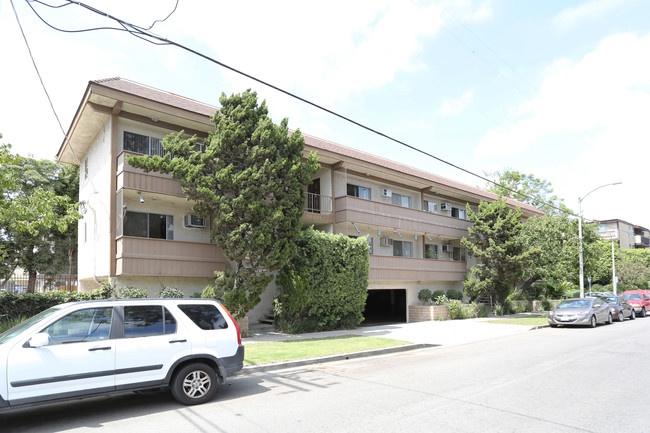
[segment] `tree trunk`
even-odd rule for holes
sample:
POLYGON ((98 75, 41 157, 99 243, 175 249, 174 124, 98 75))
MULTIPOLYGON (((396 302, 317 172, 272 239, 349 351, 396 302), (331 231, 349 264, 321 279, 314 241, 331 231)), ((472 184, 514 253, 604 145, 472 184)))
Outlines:
POLYGON ((28 293, 34 293, 35 291, 35 285, 36 281, 37 273, 33 271, 30 271, 29 274, 27 290, 28 293))

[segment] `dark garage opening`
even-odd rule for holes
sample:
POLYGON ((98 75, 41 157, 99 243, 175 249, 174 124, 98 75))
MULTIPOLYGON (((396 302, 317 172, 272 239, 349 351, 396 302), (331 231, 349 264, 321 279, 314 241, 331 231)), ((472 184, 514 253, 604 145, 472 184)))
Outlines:
POLYGON ((385 290, 368 290, 368 294, 364 314, 364 325, 370 324, 390 322, 406 322, 406 289, 387 289, 385 290))

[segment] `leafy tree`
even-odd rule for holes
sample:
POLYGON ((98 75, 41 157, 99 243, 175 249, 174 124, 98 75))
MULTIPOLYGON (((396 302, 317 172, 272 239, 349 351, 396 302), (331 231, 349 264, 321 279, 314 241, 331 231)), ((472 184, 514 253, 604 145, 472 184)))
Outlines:
POLYGON ((520 234, 522 230, 522 213, 520 209, 512 210, 502 198, 491 203, 479 202, 478 212, 474 213, 467 205, 467 214, 472 224, 468 230, 468 238, 461 238, 461 243, 467 251, 478 259, 478 264, 471 268, 470 274, 464 283, 465 293, 474 298, 481 296, 494 295, 498 302, 503 302, 509 294, 510 289, 522 281, 525 266, 533 251, 521 242, 520 234))
MULTIPOLYGON (((578 220, 570 219, 565 215, 547 215, 529 218, 525 223, 520 234, 520 242, 527 246, 531 254, 524 269, 524 282, 522 286, 522 291, 527 292, 532 299, 540 294, 552 297, 562 295, 561 291, 570 284, 579 284, 579 251, 578 220), (536 290, 539 286, 536 282, 543 282, 546 286, 546 293, 540 293, 536 290)), ((607 279, 607 265, 602 259, 603 255, 601 243, 594 224, 583 224, 583 253, 585 276, 591 275, 594 282, 607 279)), ((611 254, 609 264, 611 269, 611 254)))
POLYGON ((497 184, 490 183, 486 185, 486 190, 490 191, 501 197, 506 197, 530 204, 550 215, 556 215, 566 213, 572 213, 563 203, 562 199, 553 194, 553 190, 551 182, 537 178, 531 174, 527 175, 518 171, 509 169, 505 169, 502 173, 498 171, 490 174, 485 174, 497 184), (563 209, 563 212, 557 209, 563 209))
POLYGON ((650 250, 644 249, 636 249, 634 250, 621 250, 620 258, 617 262, 617 274, 620 283, 626 286, 635 287, 639 289, 646 289, 650 288, 650 250))
POLYGON ((35 159, 10 154, 10 145, 2 146, 0 161, 0 186, 2 186, 2 196, 0 200, 0 242, 3 259, 0 268, 1 277, 6 281, 18 266, 23 267, 29 275, 28 291, 33 293, 37 273, 51 273, 51 267, 54 262, 55 238, 56 234, 70 230, 76 241, 76 221, 80 216, 77 210, 78 193, 67 194, 56 190, 60 173, 72 170, 52 161, 35 159))
POLYGON ((311 153, 306 162, 301 161, 305 141, 298 130, 289 135, 287 118, 277 125, 269 118, 266 103, 258 105, 257 94, 249 90, 244 93, 220 98, 222 107, 211 118, 216 127, 205 142, 205 153, 197 150, 197 137, 185 138, 183 132, 167 136, 162 143, 167 155, 163 157, 136 156, 127 158, 128 164, 148 171, 153 170, 170 174, 178 180, 188 198, 194 201, 193 211, 200 216, 212 217, 214 223, 211 236, 223 250, 230 263, 229 269, 218 275, 215 283, 218 294, 223 294, 223 301, 236 318, 241 318, 260 301, 260 295, 273 279, 272 272, 281 268, 296 252, 295 240, 302 229, 300 221, 305 203, 304 189, 319 168, 316 155, 311 153))

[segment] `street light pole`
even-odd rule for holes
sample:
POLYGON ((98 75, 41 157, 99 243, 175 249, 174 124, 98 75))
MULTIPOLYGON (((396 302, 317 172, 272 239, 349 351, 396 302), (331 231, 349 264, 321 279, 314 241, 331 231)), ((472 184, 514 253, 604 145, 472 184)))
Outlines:
POLYGON ((602 185, 594 189, 589 192, 584 196, 582 198, 578 197, 579 209, 579 274, 580 296, 582 299, 584 296, 584 276, 583 253, 583 248, 582 225, 582 213, 581 204, 584 199, 590 194, 595 191, 599 189, 607 186, 618 185, 623 182, 616 182, 602 185))

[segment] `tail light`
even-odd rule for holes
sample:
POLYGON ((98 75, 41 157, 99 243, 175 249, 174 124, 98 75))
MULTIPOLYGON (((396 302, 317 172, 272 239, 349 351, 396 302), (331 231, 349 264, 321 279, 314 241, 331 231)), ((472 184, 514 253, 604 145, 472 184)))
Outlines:
POLYGON ((237 333, 238 343, 240 345, 242 344, 240 328, 237 322, 225 306, 222 304, 221 306, 228 315, 234 324, 237 333))

